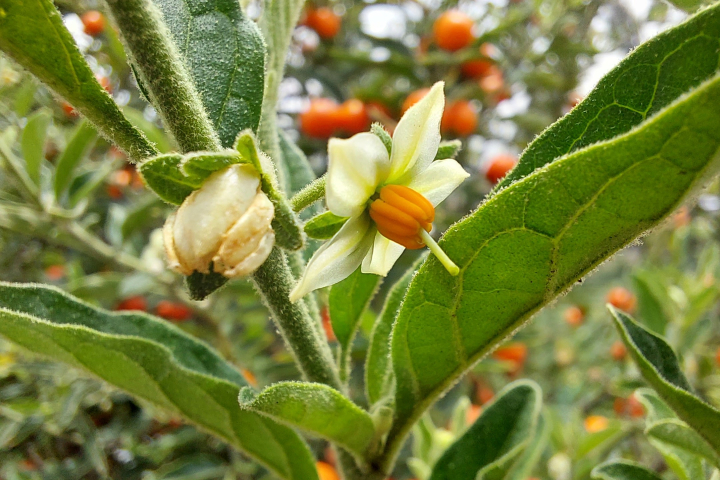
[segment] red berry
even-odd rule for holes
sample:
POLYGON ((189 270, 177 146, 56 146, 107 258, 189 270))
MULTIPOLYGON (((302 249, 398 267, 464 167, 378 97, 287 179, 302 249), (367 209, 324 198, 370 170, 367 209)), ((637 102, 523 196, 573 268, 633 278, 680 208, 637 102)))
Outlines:
POLYGON ((156 307, 156 312, 158 316, 174 322, 182 322, 192 318, 192 310, 188 307, 182 304, 164 300, 158 303, 156 307))
POLYGON ((333 100, 325 98, 311 99, 309 108, 299 116, 301 130, 306 136, 315 138, 326 139, 332 136, 337 126, 337 117, 338 105, 333 100))
POLYGON ((467 136, 473 133, 477 130, 478 122, 477 114, 471 103, 465 100, 461 100, 452 103, 446 108, 441 121, 441 129, 443 132, 454 133, 460 136, 467 136))
POLYGON ((618 340, 611 345, 610 352, 611 357, 616 361, 621 361, 625 358, 627 354, 627 350, 623 342, 618 340))
POLYGON ((506 174, 514 168, 517 162, 516 157, 506 154, 501 154, 493 158, 490 162, 485 174, 486 178, 490 183, 495 184, 501 180, 506 174))
POLYGON ((135 296, 129 297, 123 300, 116 306, 116 310, 121 311, 147 311, 147 304, 146 299, 142 296, 135 296))
POLYGON ((634 294, 627 289, 622 287, 614 287, 607 293, 606 301, 615 307, 626 312, 630 313, 634 312, 637 304, 637 300, 634 294))
POLYGON ((333 330, 328 308, 326 305, 321 311, 322 325, 326 335, 327 340, 330 342, 338 341, 336 337, 333 330))
POLYGON ((370 120, 365 106, 363 102, 357 99, 352 99, 346 101, 340 105, 335 114, 337 125, 340 129, 351 135, 366 131, 370 128, 370 120))
POLYGON ((412 92, 408 95, 402 105, 401 112, 403 114, 411 107, 421 100, 430 90, 429 88, 424 88, 412 92))
POLYGON ((565 310, 564 314, 564 318, 567 323, 572 327, 576 327, 580 326, 583 322, 584 316, 584 312, 580 307, 576 306, 570 306, 565 310))
POLYGON ((336 36, 340 30, 342 23, 341 17, 334 13, 330 8, 324 7, 308 11, 304 24, 316 31, 319 36, 324 39, 330 39, 336 36))
POLYGON ((45 275, 49 281, 58 281, 64 278, 66 274, 65 266, 61 264, 58 264, 49 266, 45 269, 45 275))

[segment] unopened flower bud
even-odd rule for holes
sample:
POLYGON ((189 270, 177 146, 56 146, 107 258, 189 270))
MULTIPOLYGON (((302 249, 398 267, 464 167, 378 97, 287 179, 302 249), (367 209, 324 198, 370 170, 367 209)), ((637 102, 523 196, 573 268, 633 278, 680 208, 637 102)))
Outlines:
POLYGON ((260 179, 256 170, 250 165, 232 165, 226 169, 213 173, 200 188, 187 197, 177 211, 167 219, 164 229, 164 241, 171 268, 185 275, 189 275, 196 271, 209 274, 211 262, 215 272, 230 278, 247 275, 256 270, 267 258, 274 245, 275 237, 271 224, 274 214, 274 206, 260 188, 260 179))

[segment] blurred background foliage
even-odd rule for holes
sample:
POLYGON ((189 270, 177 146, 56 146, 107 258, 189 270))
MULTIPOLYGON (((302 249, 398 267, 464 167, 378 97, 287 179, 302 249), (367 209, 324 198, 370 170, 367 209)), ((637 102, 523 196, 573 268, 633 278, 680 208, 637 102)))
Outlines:
MULTIPOLYGON (((460 138, 464 144, 459 159, 472 176, 439 210, 437 225, 441 231, 476 207, 529 141, 586 95, 598 79, 635 46, 684 18, 684 14, 662 1, 536 0, 411 1, 390 3, 366 2, 309 3, 295 34, 281 91, 279 123, 307 154, 317 174, 326 170, 326 138, 365 131, 374 120, 392 130, 403 110, 436 80, 445 80, 448 105, 442 126, 445 139, 460 138)), ((720 261, 720 198, 716 185, 700 196, 697 206, 681 209, 666 224, 613 259, 541 314, 511 341, 481 363, 441 401, 418 426, 399 463, 396 479, 423 478, 440 453, 511 378, 532 378, 544 389, 546 432, 538 439, 537 458, 527 478, 562 480, 587 479, 592 468, 606 459, 627 458, 652 467, 668 480, 677 476, 643 434, 645 410, 633 392, 644 384, 612 326, 605 301, 633 313, 651 329, 665 336, 679 354, 685 372, 701 396, 720 406, 720 330, 718 320, 720 261)), ((133 165, 29 75, 5 58, 0 56, 0 280, 51 283, 91 303, 110 309, 144 310, 158 315, 217 347, 254 384, 262 386, 299 375, 248 282, 234 281, 202 303, 190 303, 180 279, 165 270, 160 229, 171 208, 145 189, 133 165), (32 178, 24 167, 36 161, 40 174, 32 178)), ((266 479, 269 473, 206 434, 75 371, 34 357, 0 340, 0 479, 266 479)), ((66 23, 99 78, 130 118, 163 152, 174 149, 151 107, 144 99, 125 60, 120 40, 94 1, 57 0, 66 23)), ((387 290, 416 257, 406 252, 368 311, 353 352, 352 394, 362 404, 362 364, 370 331, 387 290)), ((332 457, 321 442, 312 442, 324 480, 333 480, 332 457)), ((252 18, 260 14, 260 5, 251 1, 245 5, 252 18)), ((329 339, 334 339, 324 307, 324 321, 329 339)))

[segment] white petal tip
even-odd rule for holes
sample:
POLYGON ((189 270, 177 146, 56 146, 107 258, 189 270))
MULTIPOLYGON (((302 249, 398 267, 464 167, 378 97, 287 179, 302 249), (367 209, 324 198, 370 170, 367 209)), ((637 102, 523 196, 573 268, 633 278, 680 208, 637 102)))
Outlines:
POLYGON ((297 285, 290 293, 289 298, 292 303, 296 302, 306 295, 309 292, 305 292, 300 289, 300 285, 297 285))

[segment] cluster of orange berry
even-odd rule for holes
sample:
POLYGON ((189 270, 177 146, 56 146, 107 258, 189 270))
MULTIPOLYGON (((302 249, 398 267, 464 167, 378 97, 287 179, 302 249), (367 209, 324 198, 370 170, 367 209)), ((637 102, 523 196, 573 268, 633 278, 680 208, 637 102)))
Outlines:
POLYGON ((352 135, 368 130, 370 125, 370 118, 367 105, 359 99, 350 99, 341 104, 327 98, 317 98, 311 100, 309 108, 300 115, 300 128, 305 135, 313 138, 326 139, 334 135, 352 135))
MULTIPOLYGON (((179 323, 189 320, 193 315, 193 311, 184 304, 167 300, 161 300, 155 307, 155 313, 159 316, 175 323, 179 323)), ((119 302, 115 309, 117 311, 139 311, 148 312, 148 303, 145 296, 137 295, 126 298, 119 302)))

